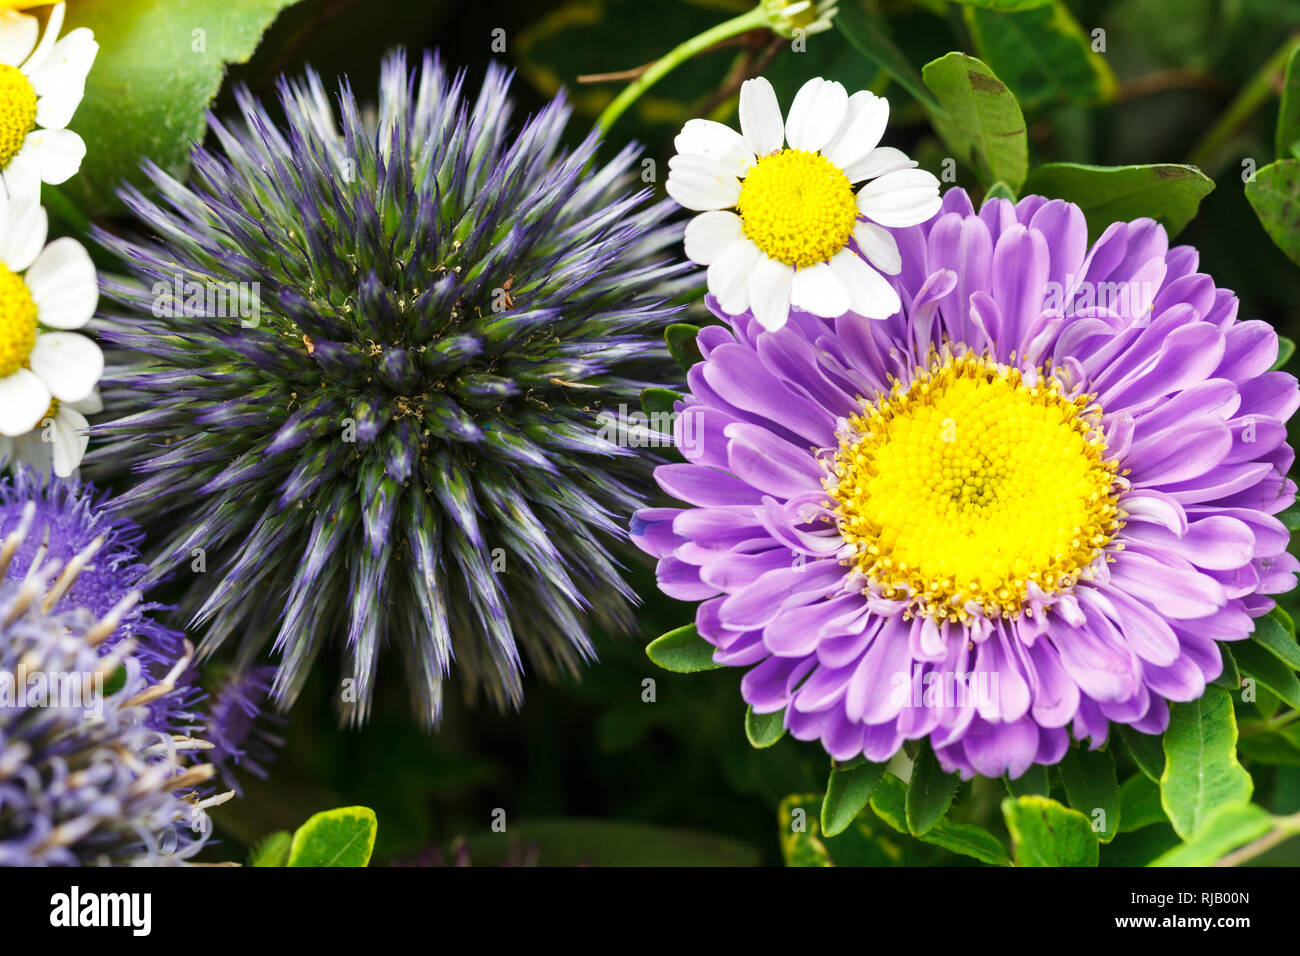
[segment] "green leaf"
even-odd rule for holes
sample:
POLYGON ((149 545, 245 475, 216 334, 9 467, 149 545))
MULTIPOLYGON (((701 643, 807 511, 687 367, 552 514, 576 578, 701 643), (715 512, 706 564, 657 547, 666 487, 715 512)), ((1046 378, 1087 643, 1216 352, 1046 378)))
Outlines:
POLYGON ((784 710, 773 713, 763 714, 756 714, 751 707, 747 709, 745 721, 745 732, 750 745, 756 748, 762 749, 772 746, 783 737, 786 731, 784 725, 784 710))
POLYGON ((678 364, 684 371, 688 371, 695 364, 702 361, 702 355, 698 347, 696 339, 700 330, 698 326, 685 323, 675 323, 668 326, 665 332, 665 340, 671 354, 678 364))
POLYGON ((1115 727, 1126 750, 1140 770, 1154 782, 1158 783, 1166 765, 1166 760, 1160 736, 1142 733, 1124 725, 1119 725, 1115 727))
POLYGON ((1293 624, 1280 608, 1276 608, 1263 618, 1256 619, 1255 630, 1252 637, 1255 643, 1267 650, 1294 670, 1300 670, 1300 646, 1297 642, 1293 624))
POLYGON ((834 837, 846 830, 858 815, 868 804, 885 770, 885 764, 865 763, 848 770, 832 769, 828 780, 826 793, 821 808, 820 819, 822 830, 828 837, 834 837))
POLYGON ((1253 781, 1236 757, 1237 730, 1231 697, 1226 691, 1210 687, 1199 700, 1174 704, 1163 744, 1167 760, 1160 782, 1163 809, 1180 837, 1187 839, 1219 806, 1248 801, 1253 791, 1253 781))
POLYGON ((1004 199, 1013 202, 1017 202, 1017 197, 1015 191, 1003 181, 999 180, 991 185, 985 194, 983 202, 987 203, 991 199, 1004 199))
POLYGON ((1300 505, 1294 505, 1289 508, 1279 513, 1277 517, 1289 531, 1294 532, 1300 529, 1300 505))
POLYGON ((646 654, 655 664, 668 671, 685 674, 720 669, 723 665, 714 663, 713 656, 715 648, 700 637, 693 623, 666 633, 650 643, 646 649, 646 654))
POLYGON ((1099 842, 1087 817, 1048 798, 1037 795, 1003 799, 1002 812, 1012 839, 1012 854, 1017 866, 1097 866, 1099 858, 1099 842))
POLYGON ((1050 163, 1036 167, 1030 174, 1021 194, 1038 194, 1075 203, 1081 207, 1088 221, 1090 241, 1095 241, 1111 223, 1145 217, 1156 219, 1165 227, 1171 238, 1183 229, 1197 213, 1200 203, 1214 188, 1214 182, 1193 166, 1166 164, 1105 167, 1071 163, 1050 163))
POLYGON ((1275 138, 1275 158, 1290 157, 1300 139, 1300 43, 1291 53, 1285 71, 1275 138))
POLYGON ((1252 641, 1237 642, 1232 652, 1234 659, 1245 677, 1253 679, 1292 707, 1300 710, 1300 680, 1293 669, 1260 644, 1252 641))
POLYGON ((834 865, 818 830, 818 821, 809 811, 808 804, 812 798, 804 795, 790 795, 783 800, 778 808, 779 836, 784 862, 787 867, 828 867, 834 865))
POLYGON ((1050 796, 1050 786, 1047 767, 1040 764, 1031 764, 1029 768, 1019 777, 1013 780, 1004 774, 1003 782, 1009 796, 1037 795, 1050 796))
POLYGON ((1161 801, 1160 789, 1154 781, 1143 773, 1136 773, 1120 786, 1121 820, 1118 831, 1125 834, 1154 824, 1168 822, 1161 801))
MULTIPOLYGON (((1010 863, 1005 848, 997 838, 978 825, 966 823, 956 823, 947 819, 941 819, 927 832, 916 837, 922 842, 973 858, 989 865, 1004 866, 1010 863)), ((893 775, 886 773, 873 793, 870 801, 873 812, 888 825, 900 833, 908 833, 906 818, 907 785, 893 775)))
POLYGON ((926 88, 919 73, 895 44, 884 20, 870 16, 858 6, 844 3, 840 8, 833 22, 853 47, 883 70, 910 94, 931 109, 940 109, 939 105, 926 88))
POLYGON ((294 833, 286 866, 292 867, 366 867, 373 852, 377 826, 377 820, 374 811, 366 807, 357 806, 336 809, 315 814, 294 833))
POLYGON ((1205 819, 1194 835, 1181 845, 1166 852, 1152 862, 1151 866, 1208 866, 1234 850, 1259 838, 1272 829, 1274 818, 1264 809, 1256 805, 1242 802, 1221 806, 1205 819))
POLYGON ((1093 51, 1090 39, 1064 5, 1056 3, 1016 12, 999 12, 991 9, 971 7, 965 10, 966 21, 978 54, 1008 85, 1024 108, 1056 100, 1063 100, 1081 104, 1103 102, 1113 97, 1117 84, 1114 74, 1103 58, 1093 51))
POLYGON ((683 396, 679 393, 668 389, 657 387, 643 389, 641 396, 642 411, 648 416, 661 415, 671 416, 674 412, 674 403, 681 400, 683 396))
POLYGON ((60 189, 90 215, 118 208, 114 192, 123 178, 141 183, 140 161, 148 157, 172 175, 184 175, 192 141, 203 141, 206 125, 205 112, 221 88, 227 64, 247 62, 276 15, 295 0, 87 0, 69 4, 64 32, 80 27, 91 27, 100 48, 86 85, 86 93, 69 126, 86 141, 87 154, 78 174, 60 189))
POLYGON ((1109 843, 1119 831, 1121 819, 1121 802, 1113 756, 1108 750, 1088 750, 1081 747, 1071 747, 1060 764, 1060 772, 1070 807, 1084 814, 1089 820, 1102 843, 1109 843), (1096 829, 1098 822, 1105 823, 1101 830, 1096 829))
POLYGON ((908 830, 916 837, 927 832, 944 817, 950 806, 961 779, 955 774, 944 773, 929 743, 922 743, 914 763, 906 800, 906 819, 908 830))
POLYGON ((1300 265, 1300 159, 1283 159, 1257 170, 1254 177, 1245 187, 1245 195, 1272 241, 1294 262, 1300 265))
POLYGON ((247 865, 251 867, 283 867, 288 864, 293 836, 286 831, 279 831, 268 836, 256 845, 250 853, 247 865))
POLYGON ((1275 371, 1284 368, 1294 355, 1296 348, 1296 343, 1288 337, 1278 335, 1278 357, 1270 368, 1275 371))
POLYGON ((1211 686, 1217 687, 1233 693, 1241 689, 1242 679, 1232 652, 1226 644, 1218 644, 1222 662, 1222 670, 1219 676, 1211 682, 1211 686))
POLYGON ((944 113, 931 109, 931 120, 936 130, 957 158, 974 168, 984 182, 991 183, 1001 180, 1014 191, 1019 191, 1028 171, 1028 143, 1024 117, 1014 95, 986 64, 963 53, 953 52, 926 64, 922 72, 925 83, 934 93, 944 113))

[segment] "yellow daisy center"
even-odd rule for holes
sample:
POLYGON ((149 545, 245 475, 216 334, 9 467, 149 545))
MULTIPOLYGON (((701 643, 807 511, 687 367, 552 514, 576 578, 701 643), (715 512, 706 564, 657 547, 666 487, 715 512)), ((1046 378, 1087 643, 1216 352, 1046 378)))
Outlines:
POLYGON ((27 287, 21 277, 0 264, 0 378, 8 377, 25 365, 36 343, 37 331, 37 308, 27 287))
POLYGON ((807 267, 829 259, 847 244, 858 215, 851 182, 844 172, 820 154, 798 149, 786 149, 760 158, 749 170, 742 183, 737 209, 742 218, 746 235, 769 257, 797 267, 807 267))
POLYGON ((36 126, 37 95, 30 81, 18 68, 5 64, 0 64, 0 167, 7 166, 21 148, 26 137, 36 126))
POLYGON ((912 612, 941 620, 1018 615, 1028 599, 1031 582, 1047 594, 1067 588, 1088 570, 1122 525, 1116 463, 1108 459, 1100 425, 1101 410, 1088 395, 1069 397, 1047 369, 1033 376, 970 354, 936 360, 905 389, 899 384, 849 421, 850 426, 836 453, 827 485, 843 539, 857 547, 856 566, 890 598, 909 602, 912 612))

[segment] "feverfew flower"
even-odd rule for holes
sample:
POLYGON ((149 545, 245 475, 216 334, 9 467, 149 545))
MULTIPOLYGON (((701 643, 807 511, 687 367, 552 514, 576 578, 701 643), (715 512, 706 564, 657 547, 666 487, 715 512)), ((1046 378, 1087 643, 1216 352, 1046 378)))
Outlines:
MULTIPOLYGON (((101 350, 91 339, 74 331, 84 326, 92 316, 98 299, 97 274, 86 250, 72 238, 61 238, 45 246, 48 224, 45 210, 32 200, 0 198, 0 436, 12 438, 25 435, 47 417, 57 418, 60 406, 93 401, 93 391, 105 365, 101 350)), ((80 461, 83 444, 65 444, 55 464, 62 473, 70 473, 80 461)))
POLYGON ((901 267, 897 246, 887 227, 906 227, 926 221, 939 209, 939 182, 896 148, 879 146, 889 115, 888 101, 864 90, 849 96, 841 84, 815 77, 802 86, 784 123, 774 91, 765 78, 746 81, 740 93, 740 132, 704 118, 689 121, 677 137, 666 189, 683 207, 702 212, 686 226, 685 251, 691 261, 708 266, 707 285, 721 311, 735 316, 750 310, 764 328, 775 331, 785 325, 792 307, 831 319, 851 311, 867 318, 884 319, 900 310, 898 294, 881 273, 896 275, 901 267))
POLYGON ((0 435, 0 468, 6 462, 25 465, 41 472, 52 473, 61 478, 68 478, 76 472, 88 446, 89 437, 87 431, 89 424, 85 416, 102 411, 102 403, 97 388, 87 398, 77 402, 52 401, 47 414, 32 431, 15 439, 0 435))
POLYGON ((61 184, 77 172, 87 150, 80 136, 66 128, 83 97, 86 79, 99 49, 90 28, 77 28, 61 38, 57 37, 65 16, 65 3, 58 3, 52 8, 42 35, 38 18, 7 9, 0 10, 0 196, 37 199, 42 183, 61 184))
POLYGON ((770 29, 784 37, 793 38, 801 33, 806 36, 822 32, 832 27, 834 17, 838 11, 838 0, 760 0, 760 4, 767 16, 770 29))
POLYGON ((365 720, 382 655, 404 671, 420 721, 436 722, 449 675, 506 707, 521 700, 524 663, 543 674, 575 672, 592 654, 586 615, 606 627, 627 628, 632 597, 612 548, 624 534, 617 517, 636 508, 650 485, 650 459, 601 424, 676 374, 662 336, 688 272, 668 251, 681 239, 670 202, 652 204, 633 173, 640 153, 630 146, 601 163, 594 134, 567 151, 563 131, 570 109, 561 99, 512 129, 508 72, 495 67, 472 96, 430 55, 413 74, 400 54, 384 64, 375 123, 368 124, 346 82, 335 100, 315 75, 280 84, 283 128, 246 91, 238 94, 243 123, 213 125, 215 150, 197 149, 190 185, 152 169, 153 199, 131 190, 124 197, 150 235, 136 243, 102 233, 99 238, 128 262, 136 278, 105 287, 124 306, 103 335, 131 357, 102 387, 109 420, 87 461, 141 474, 118 503, 156 529, 155 572, 189 574, 186 610, 206 629, 204 651, 238 642, 242 661, 273 645, 279 664, 272 690, 277 704, 287 706, 327 647, 343 659, 339 705, 351 722, 365 720), (256 325, 213 303, 159 310, 154 288, 173 289, 179 272, 189 284, 261 289, 256 325), (199 548, 209 573, 189 572, 199 548))
POLYGON ((659 467, 658 483, 686 506, 642 511, 633 523, 635 540, 659 559, 658 584, 672 598, 700 602, 694 623, 720 664, 748 668, 740 691, 757 713, 784 712, 784 725, 799 739, 818 739, 833 758, 886 761, 908 740, 928 739, 945 771, 995 776, 1060 761, 1072 737, 1101 747, 1112 721, 1155 735, 1167 728, 1170 701, 1194 701, 1223 670, 1218 641, 1241 641, 1294 583, 1298 562, 1287 553, 1288 532, 1276 516, 1296 498, 1285 424, 1300 404, 1296 378, 1271 369, 1278 336, 1266 322, 1237 320, 1238 299, 1199 270, 1195 249, 1170 246, 1164 229, 1151 219, 1111 225, 1091 247, 1081 209, 1060 200, 989 201, 977 215, 963 190, 946 193, 942 213, 923 225, 893 231, 904 265, 892 281, 904 308, 883 323, 796 313, 780 332, 766 333, 750 313, 704 329, 677 426, 686 463, 659 467))

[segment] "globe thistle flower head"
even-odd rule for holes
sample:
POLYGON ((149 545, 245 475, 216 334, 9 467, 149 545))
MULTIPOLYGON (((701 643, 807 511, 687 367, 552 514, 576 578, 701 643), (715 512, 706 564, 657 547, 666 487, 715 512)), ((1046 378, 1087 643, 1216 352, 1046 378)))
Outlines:
POLYGON ((354 723, 365 719, 383 645, 400 653, 419 719, 436 723, 448 676, 485 689, 499 706, 520 701, 525 658, 541 672, 572 671, 592 652, 583 624, 588 611, 606 628, 625 626, 631 592, 617 571, 611 545, 624 534, 619 517, 637 506, 649 474, 644 457, 599 432, 597 416, 673 376, 662 332, 686 273, 668 251, 680 238, 668 203, 647 205, 648 190, 629 186, 636 156, 631 146, 601 165, 594 135, 567 153, 561 139, 569 108, 561 98, 513 129, 506 71, 491 68, 476 98, 431 55, 412 73, 399 53, 385 63, 374 122, 367 123, 345 81, 334 105, 316 74, 280 83, 283 128, 246 92, 239 93, 240 124, 211 123, 218 150, 196 149, 189 186, 150 169, 159 202, 130 191, 124 197, 151 237, 130 243, 101 233, 100 240, 128 260, 136 281, 106 288, 127 309, 108 317, 107 340, 133 355, 107 379, 105 443, 95 462, 132 468, 140 478, 119 505, 172 530, 157 550, 157 574, 190 564, 199 549, 210 566, 190 587, 194 622, 206 626, 205 654, 238 637, 244 664, 269 642, 280 657, 272 692, 282 706, 294 700, 314 659, 331 643, 342 652, 342 714, 354 723), (250 291, 243 317, 202 294, 212 289, 250 291))
MULTIPOLYGON (((53 591, 57 608, 81 608, 98 618, 105 618, 130 594, 143 590, 148 567, 141 561, 142 532, 134 521, 105 507, 107 498, 85 483, 62 480, 26 467, 19 467, 11 477, 0 476, 0 539, 19 530, 30 511, 32 522, 11 556, 4 576, 17 583, 52 560, 64 567, 53 591)), ((161 604, 137 600, 121 614, 116 627, 100 644, 101 653, 128 639, 147 679, 160 682, 185 655, 185 636, 158 620, 156 614, 167 609, 161 604)), ((194 684, 194 671, 188 668, 178 679, 177 690, 150 703, 150 725, 157 730, 185 734, 196 731, 194 710, 203 695, 194 684)))
POLYGON ((149 703, 176 692, 175 682, 189 665, 189 652, 157 683, 148 678, 142 662, 134 656, 135 638, 121 640, 105 655, 100 645, 115 632, 138 594, 128 596, 103 618, 80 608, 63 610, 58 599, 63 564, 52 559, 17 582, 4 576, 15 553, 34 523, 35 505, 27 505, 22 523, 0 544, 0 675, 4 675, 5 694, 0 698, 0 865, 105 865, 182 863, 203 847, 211 830, 203 810, 224 798, 201 800, 195 790, 212 777, 212 765, 192 765, 184 756, 204 743, 151 728, 149 703), (104 686, 115 675, 122 682, 110 694, 104 686))
POLYGON ((207 758, 217 769, 226 785, 239 795, 243 795, 236 778, 236 770, 246 771, 261 779, 267 779, 267 767, 285 741, 272 729, 285 721, 280 715, 265 713, 275 668, 268 666, 254 666, 243 672, 233 672, 226 675, 208 703, 204 735, 214 745, 207 758))
POLYGON ((1223 670, 1219 641, 1243 640, 1296 578, 1286 529, 1275 515, 1295 501, 1285 423, 1300 404, 1295 377, 1275 370, 1277 335, 1265 322, 1238 320, 1238 299, 1199 270, 1196 250, 1170 246, 1164 229, 1151 219, 1111 225, 1091 246, 1079 207, 1038 197, 987 202, 977 215, 964 191, 953 189, 929 222, 892 231, 903 261, 893 281, 901 306, 884 320, 826 319, 798 309, 778 332, 766 331, 749 312, 704 330, 675 429, 686 462, 657 469, 659 485, 686 506, 643 510, 634 520, 633 538, 658 561, 658 585, 672 598, 699 602, 695 623, 718 663, 747 668, 741 693, 757 713, 784 712, 784 724, 796 738, 819 740, 834 759, 888 760, 907 740, 928 739, 945 771, 1018 777, 1033 763, 1056 764, 1073 739, 1101 747, 1113 722, 1155 735, 1167 728, 1170 701, 1194 701, 1223 670))

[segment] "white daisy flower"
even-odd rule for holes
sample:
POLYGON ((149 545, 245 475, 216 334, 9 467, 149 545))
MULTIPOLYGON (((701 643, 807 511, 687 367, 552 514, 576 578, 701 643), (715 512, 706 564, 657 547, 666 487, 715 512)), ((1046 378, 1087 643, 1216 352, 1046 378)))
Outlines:
POLYGON ((0 435, 0 466, 5 463, 22 464, 43 472, 53 471, 60 479, 72 476, 79 467, 88 445, 87 431, 89 424, 85 416, 102 411, 102 402, 97 390, 92 390, 91 395, 81 401, 65 403, 53 400, 46 414, 32 431, 15 439, 0 435))
POLYGON ((670 161, 667 193, 685 208, 701 212, 685 228, 685 252, 692 261, 708 266, 707 285, 723 311, 735 315, 750 310, 765 329, 775 330, 786 324, 791 306, 829 319, 851 312, 870 318, 887 318, 902 307, 896 291, 881 273, 896 274, 902 269, 898 247, 887 229, 920 224, 940 209, 939 181, 896 148, 878 146, 888 121, 888 101, 864 90, 849 96, 840 83, 814 77, 798 91, 784 124, 773 87, 763 77, 746 81, 740 92, 740 134, 726 125, 702 119, 689 120, 674 142, 678 152, 670 161))
POLYGON ((90 29, 79 28, 58 39, 65 14, 65 3, 59 3, 52 8, 43 35, 36 17, 8 9, 0 10, 0 193, 17 198, 38 198, 41 183, 62 184, 78 171, 87 150, 80 136, 66 128, 84 94, 86 78, 99 49, 90 29))
POLYGON ((54 401, 69 407, 90 398, 105 365, 100 348, 89 338, 74 331, 86 325, 96 309, 98 294, 96 272, 87 251, 73 238, 60 238, 45 246, 48 224, 45 210, 34 201, 0 198, 0 435, 12 438, 27 434, 48 414, 54 401))

